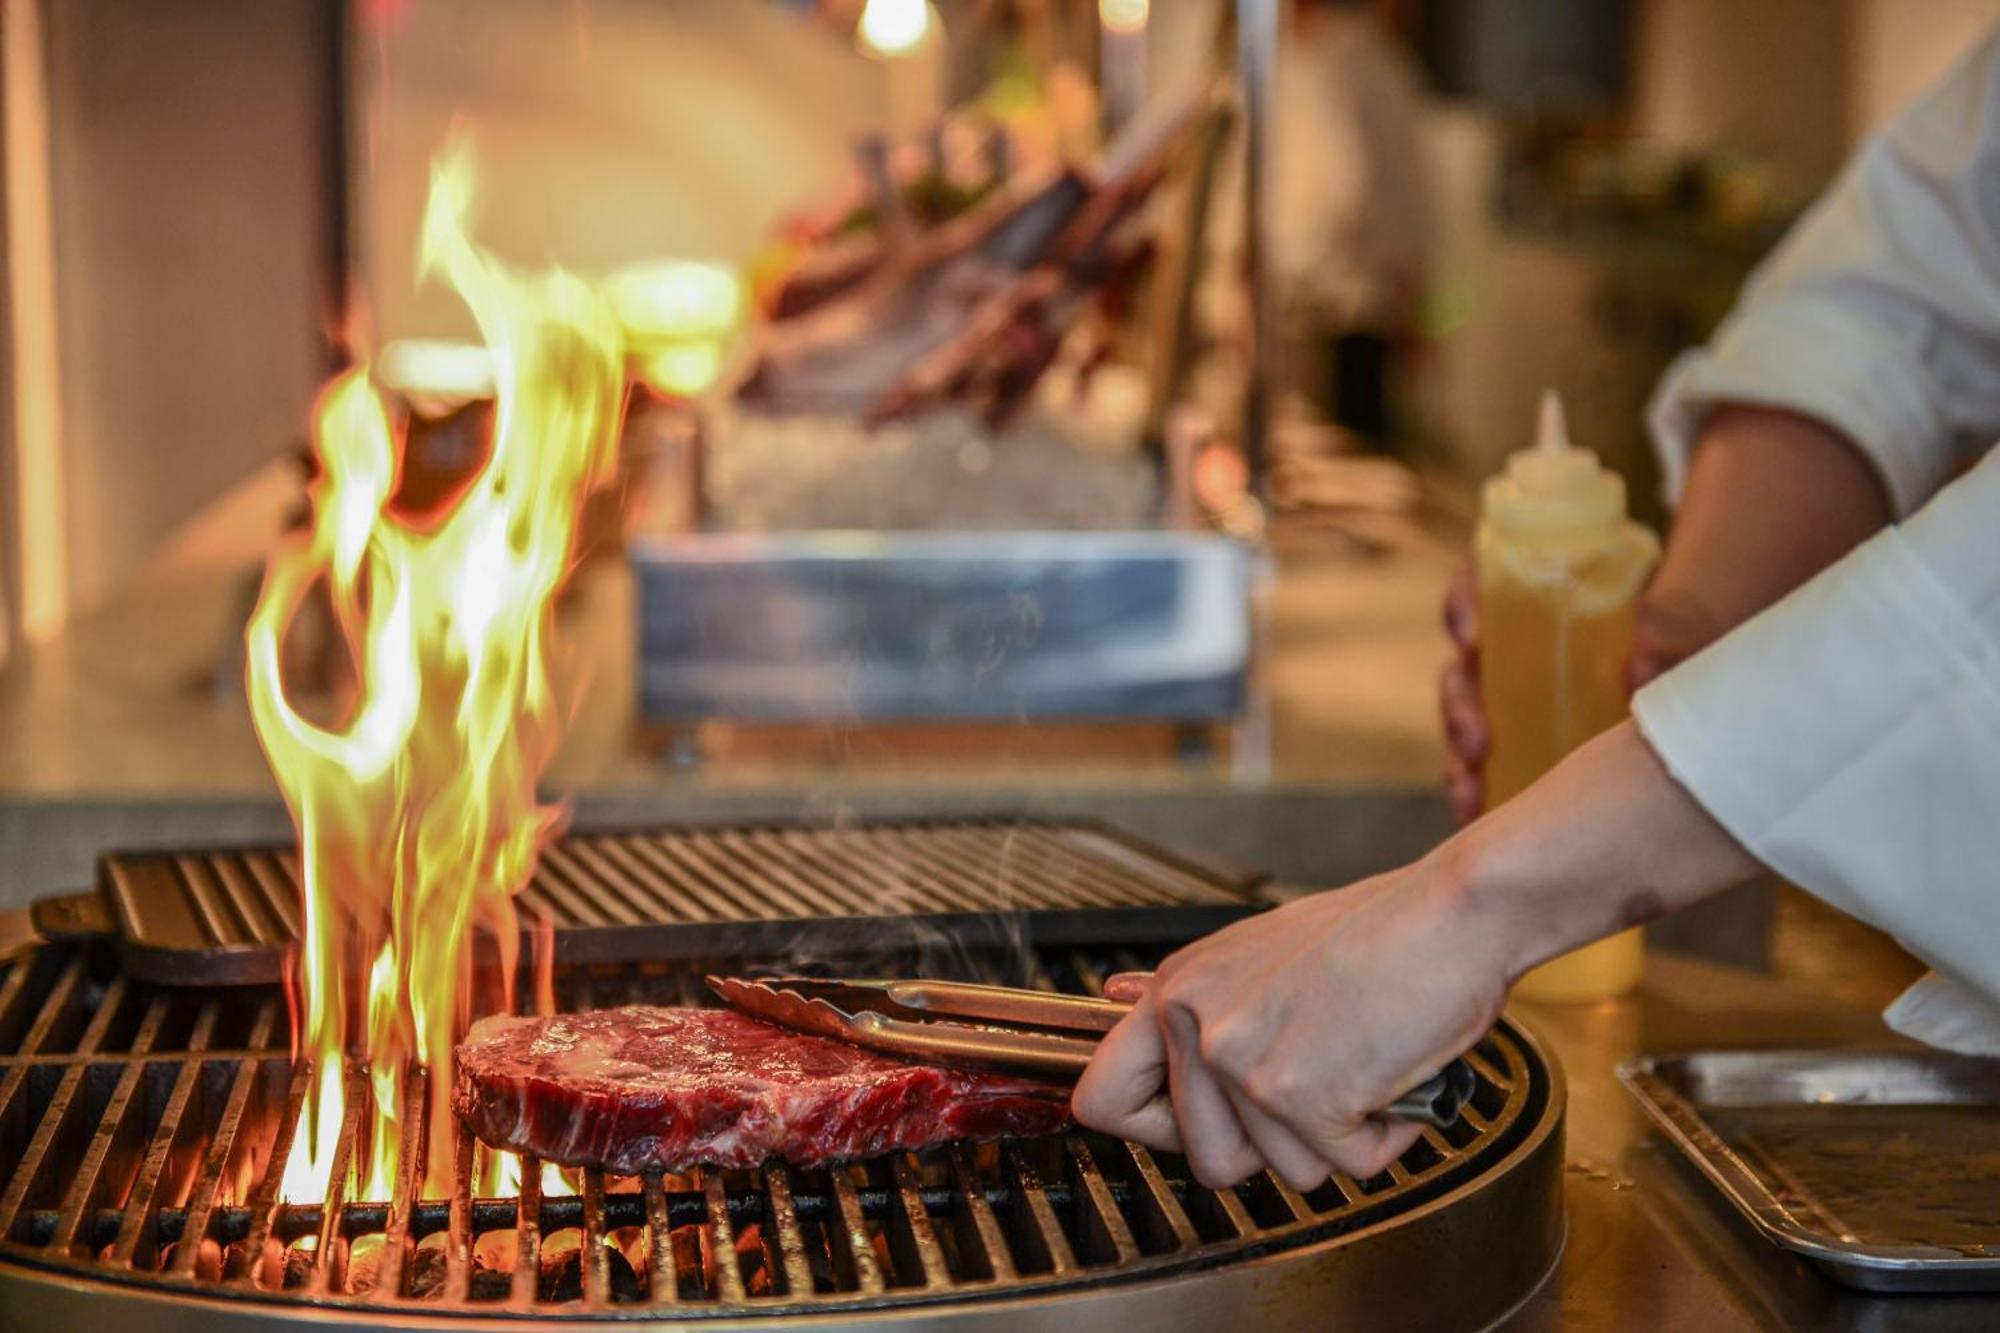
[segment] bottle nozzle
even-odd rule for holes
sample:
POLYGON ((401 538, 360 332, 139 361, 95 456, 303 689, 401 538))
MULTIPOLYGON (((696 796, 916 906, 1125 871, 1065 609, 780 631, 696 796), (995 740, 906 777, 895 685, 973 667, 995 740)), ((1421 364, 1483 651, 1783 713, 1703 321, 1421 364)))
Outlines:
POLYGON ((1600 529, 1620 522, 1625 516, 1624 482, 1616 473, 1604 468, 1592 452, 1571 445, 1560 395, 1551 388, 1541 397, 1535 444, 1510 456, 1503 473, 1489 482, 1484 492, 1483 507, 1488 521, 1498 529, 1545 534, 1600 529))
POLYGON ((1554 388, 1545 389, 1540 404, 1536 448, 1542 454, 1553 454, 1565 451, 1571 447, 1567 431, 1564 411, 1559 394, 1554 388))

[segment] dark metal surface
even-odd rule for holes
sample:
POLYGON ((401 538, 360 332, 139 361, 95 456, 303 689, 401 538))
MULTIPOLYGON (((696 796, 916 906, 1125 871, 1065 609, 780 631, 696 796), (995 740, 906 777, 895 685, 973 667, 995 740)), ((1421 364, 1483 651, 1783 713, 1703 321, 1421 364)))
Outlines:
MULTIPOLYGON (((576 834, 552 844, 516 902, 524 926, 546 919, 553 926, 558 963, 775 956, 866 947, 902 930, 927 930, 974 944, 1179 941, 1195 937, 1255 910, 1254 879, 1205 867, 1107 826, 1087 821, 991 817, 892 821, 834 826, 787 824, 688 826, 637 832, 576 834), (916 924, 883 926, 885 916, 916 924)), ((270 984, 281 977, 281 951, 297 939, 300 897, 296 854, 285 848, 112 854, 100 862, 100 893, 116 929, 124 969, 136 980, 185 985, 270 984)))
MULTIPOLYGON (((520 1198, 422 1198, 407 1168, 393 1198, 282 1205, 276 1192, 311 1072, 287 1058, 284 1007, 276 991, 148 988, 84 950, 45 949, 0 976, 0 1309, 37 1327, 130 1317, 146 1328, 275 1327, 302 1316, 363 1315, 372 1326, 466 1326, 532 1313, 648 1321, 721 1316, 753 1325, 822 1320, 1044 1327, 1091 1315, 1184 1326, 1197 1302, 1209 1323, 1249 1312, 1294 1320, 1338 1307, 1369 1327, 1387 1319, 1452 1327, 1497 1319, 1533 1289, 1559 1249, 1560 1078, 1524 1030, 1504 1022, 1471 1058, 1481 1084, 1459 1126, 1428 1132, 1408 1156, 1373 1181, 1338 1178, 1303 1196, 1267 1175, 1231 1192, 1200 1188, 1177 1159, 1082 1131, 994 1146, 955 1145, 816 1171, 782 1166, 622 1180, 584 1171, 575 1197, 543 1197, 538 1163, 525 1162, 520 1198), (519 1256, 512 1280, 484 1262, 498 1246, 519 1256), (1439 1305, 1426 1315, 1413 1275, 1422 1273, 1439 1305)), ((663 965, 571 969, 557 978, 564 1008, 699 997, 696 970, 663 965)), ((1040 952, 1036 984, 1091 995, 1108 974, 1154 961, 1126 950, 1040 952)), ((464 1180, 481 1150, 469 1138, 428 1146, 419 1127, 405 1147, 453 1153, 464 1180)), ((422 1127, 420 1078, 413 1079, 404 1124, 422 1127)), ((342 1153, 359 1151, 361 1118, 343 1124, 342 1153)), ((350 1105, 365 1105, 367 1081, 355 1074, 350 1105)))
POLYGON ((1632 1060, 1620 1068, 1621 1079, 1670 1140, 1769 1241, 1801 1255, 1835 1279, 1869 1290, 1896 1292, 2000 1292, 2000 1188, 1996 1188, 1995 1154, 2000 1148, 2000 1061, 1930 1052, 1712 1051, 1632 1060))

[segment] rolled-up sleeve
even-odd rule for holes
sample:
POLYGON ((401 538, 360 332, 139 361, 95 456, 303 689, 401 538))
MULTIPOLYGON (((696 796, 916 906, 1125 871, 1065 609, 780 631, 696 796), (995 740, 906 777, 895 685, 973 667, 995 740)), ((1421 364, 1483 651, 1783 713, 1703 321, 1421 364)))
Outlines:
POLYGON ((1995 451, 1906 522, 1885 531, 1801 589, 1639 692, 1633 704, 1638 726, 1677 781, 1762 862, 1831 904, 1891 933, 1927 963, 2000 999, 2000 451, 1995 451))
POLYGON ((1851 438, 1881 472, 1899 517, 1914 512, 1971 456, 2000 432, 2000 226, 2000 30, 1980 43, 1943 81, 1868 142, 1835 183, 1745 286, 1742 300, 1706 348, 1683 355, 1666 376, 1649 412, 1671 499, 1678 498, 1690 451, 1707 411, 1720 402, 1742 402, 1785 408, 1822 420, 1851 438))

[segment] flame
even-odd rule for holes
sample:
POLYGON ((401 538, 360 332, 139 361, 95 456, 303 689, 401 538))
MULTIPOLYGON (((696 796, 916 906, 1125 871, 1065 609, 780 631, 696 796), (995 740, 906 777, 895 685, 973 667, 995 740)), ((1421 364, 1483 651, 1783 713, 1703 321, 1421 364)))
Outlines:
MULTIPOLYGON (((324 1198, 345 1115, 368 1115, 354 1180, 361 1197, 388 1198, 403 1142, 407 1068, 428 1068, 430 1142, 450 1143, 447 1097, 452 1049, 471 1008, 471 937, 483 929, 498 943, 503 979, 512 980, 518 938, 511 897, 526 881, 560 811, 537 802, 534 787, 558 737, 559 717, 549 671, 552 600, 571 563, 579 511, 588 493, 612 479, 621 422, 626 351, 617 318, 598 289, 565 272, 515 273, 473 244, 466 227, 474 188, 471 158, 461 143, 434 162, 418 272, 443 276, 472 310, 493 365, 496 401, 489 456, 445 514, 417 522, 390 511, 399 478, 400 435, 364 361, 327 387, 314 414, 321 475, 312 490, 312 525, 275 551, 247 632, 248 690, 256 729, 298 829, 303 889, 303 1053, 318 1064, 282 1186, 286 1199, 324 1198), (343 719, 323 726, 302 714, 285 692, 282 643, 305 598, 321 587, 353 665, 354 695, 343 719), (365 1069, 372 1108, 347 1106, 347 1057, 365 1069)), ((451 1171, 448 1152, 429 1153, 432 1182, 451 1171)))

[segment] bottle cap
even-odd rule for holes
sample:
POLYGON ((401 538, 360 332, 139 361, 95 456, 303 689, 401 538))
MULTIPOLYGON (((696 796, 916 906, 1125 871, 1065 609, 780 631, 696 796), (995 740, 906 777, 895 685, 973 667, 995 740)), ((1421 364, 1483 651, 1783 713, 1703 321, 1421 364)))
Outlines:
POLYGON ((1570 444, 1560 399, 1552 388, 1543 394, 1535 446, 1510 455, 1504 471, 1487 482, 1482 491, 1482 517, 1499 535, 1560 540, 1588 536, 1619 524, 1627 517, 1624 478, 1604 467, 1593 452, 1570 444))

